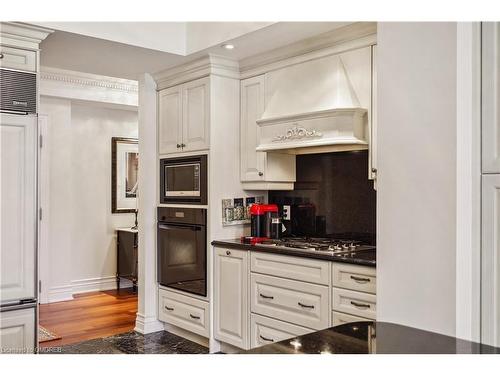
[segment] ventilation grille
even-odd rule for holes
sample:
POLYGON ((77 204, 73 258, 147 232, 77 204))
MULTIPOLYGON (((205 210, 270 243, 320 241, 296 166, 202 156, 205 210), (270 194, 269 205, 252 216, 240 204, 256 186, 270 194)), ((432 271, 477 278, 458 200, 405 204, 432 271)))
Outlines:
POLYGON ((0 69, 0 110, 5 111, 12 111, 26 113, 36 113, 36 74, 31 73, 0 69))

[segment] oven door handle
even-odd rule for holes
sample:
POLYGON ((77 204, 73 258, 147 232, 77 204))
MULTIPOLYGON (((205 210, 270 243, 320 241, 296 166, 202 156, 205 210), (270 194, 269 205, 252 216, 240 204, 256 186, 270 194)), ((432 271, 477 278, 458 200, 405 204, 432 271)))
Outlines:
POLYGON ((177 230, 179 229, 184 230, 201 231, 202 229, 202 227, 201 226, 193 225, 171 225, 159 224, 158 227, 159 229, 170 230, 177 230))

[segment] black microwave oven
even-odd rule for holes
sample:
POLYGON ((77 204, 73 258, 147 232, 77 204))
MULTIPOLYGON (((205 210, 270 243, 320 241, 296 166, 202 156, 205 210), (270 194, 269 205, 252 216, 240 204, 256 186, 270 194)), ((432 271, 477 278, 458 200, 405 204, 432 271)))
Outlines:
POLYGON ((207 155, 199 155, 197 156, 191 156, 160 159, 160 203, 173 203, 194 204, 207 205, 207 155))

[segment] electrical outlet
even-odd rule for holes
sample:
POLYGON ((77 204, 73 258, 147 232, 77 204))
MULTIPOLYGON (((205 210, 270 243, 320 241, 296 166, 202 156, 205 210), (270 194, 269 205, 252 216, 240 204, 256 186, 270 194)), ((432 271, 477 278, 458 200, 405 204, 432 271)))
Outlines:
POLYGON ((283 220, 291 220, 291 206, 289 205, 284 205, 283 208, 283 220))

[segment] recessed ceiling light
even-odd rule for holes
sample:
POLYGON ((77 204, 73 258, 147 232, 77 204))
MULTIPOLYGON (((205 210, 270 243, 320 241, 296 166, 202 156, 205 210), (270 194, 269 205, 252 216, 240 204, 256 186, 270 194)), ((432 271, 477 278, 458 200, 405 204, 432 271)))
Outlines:
POLYGON ((236 47, 232 44, 222 44, 221 47, 225 49, 230 50, 234 49, 236 47))

